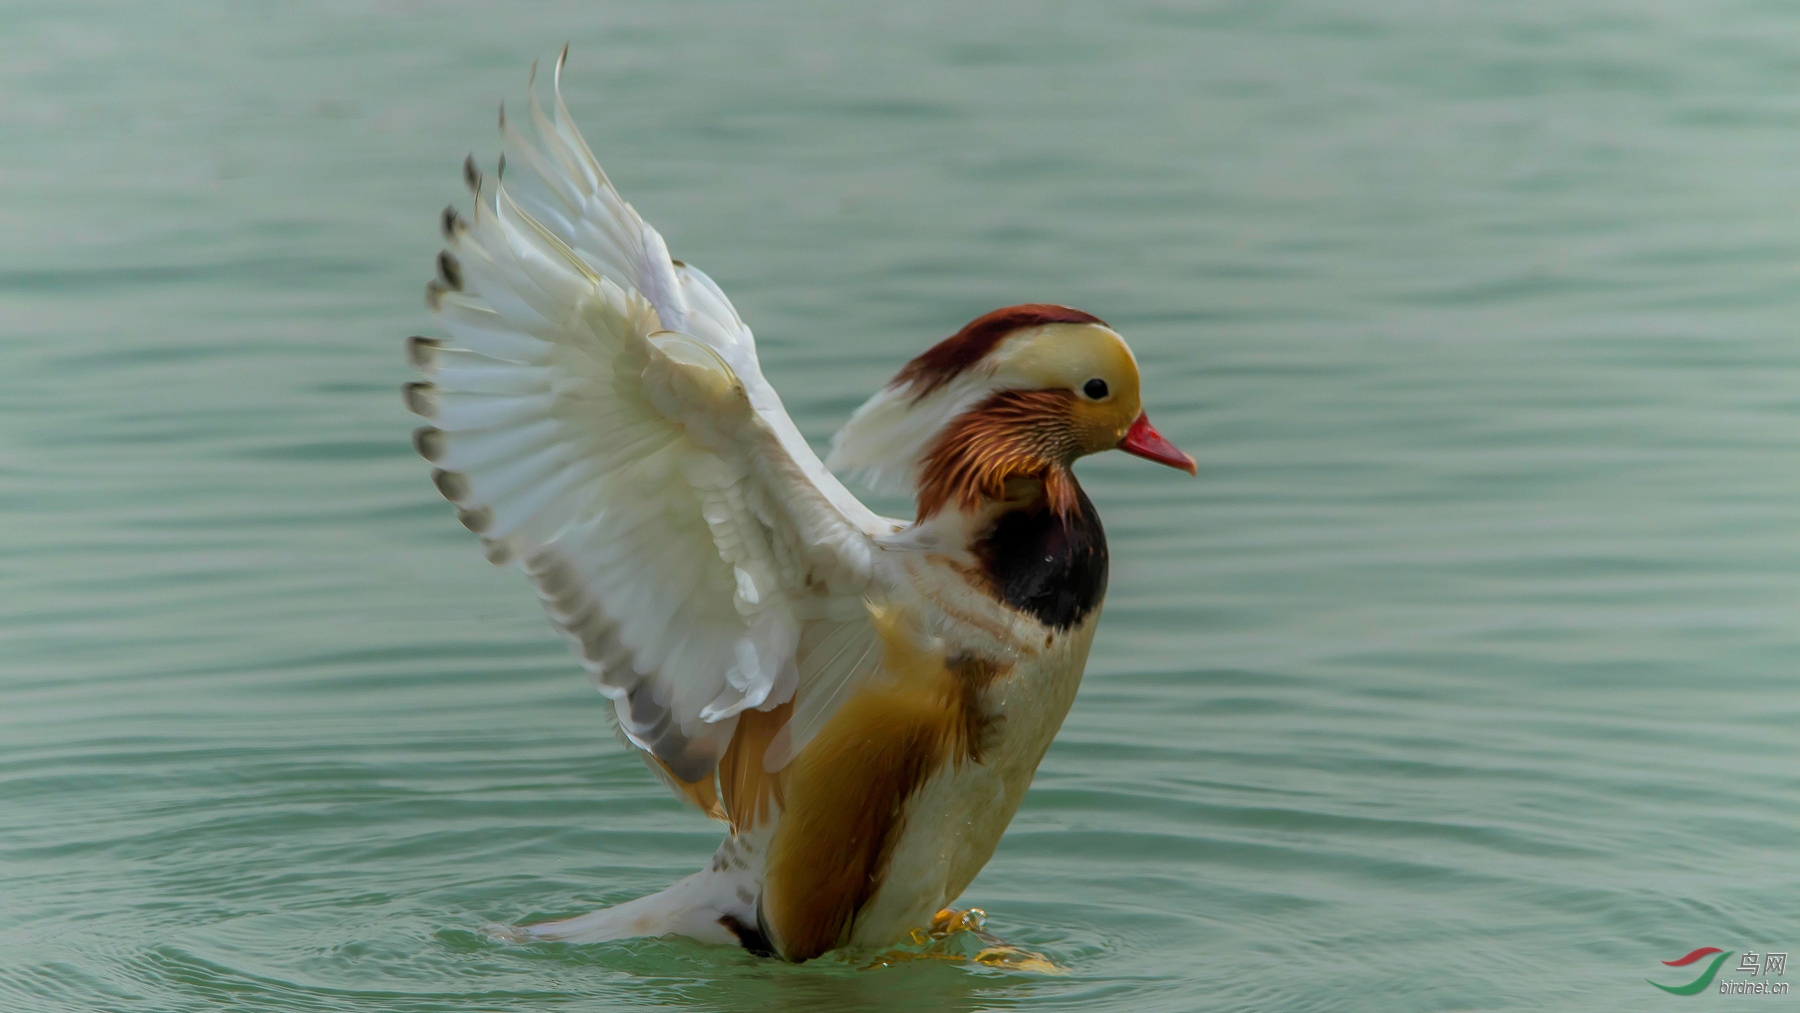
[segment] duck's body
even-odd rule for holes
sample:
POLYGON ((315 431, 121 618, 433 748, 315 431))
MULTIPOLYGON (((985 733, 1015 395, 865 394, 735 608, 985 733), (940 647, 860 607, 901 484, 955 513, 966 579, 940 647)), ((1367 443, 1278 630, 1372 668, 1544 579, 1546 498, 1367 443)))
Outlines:
POLYGON ((1079 455, 1115 447, 1191 470, 1193 463, 1160 438, 1141 415, 1136 364, 1115 332, 1084 312, 1039 303, 988 313, 920 356, 855 415, 834 443, 831 465, 914 490, 920 509, 911 523, 873 515, 812 454, 759 370, 750 333, 710 279, 668 256, 660 238, 618 197, 570 124, 558 98, 555 123, 532 106, 536 143, 502 127, 525 186, 498 188, 467 223, 447 212, 448 246, 430 300, 452 341, 413 340, 411 356, 434 382, 409 386, 408 405, 434 422, 415 437, 441 488, 496 562, 518 560, 615 710, 621 732, 683 797, 730 827, 710 867, 656 895, 569 920, 505 930, 510 937, 584 941, 675 933, 802 961, 843 945, 885 946, 930 923, 988 861, 1075 696, 1104 597, 1108 561, 1101 521, 1067 466, 1079 455))

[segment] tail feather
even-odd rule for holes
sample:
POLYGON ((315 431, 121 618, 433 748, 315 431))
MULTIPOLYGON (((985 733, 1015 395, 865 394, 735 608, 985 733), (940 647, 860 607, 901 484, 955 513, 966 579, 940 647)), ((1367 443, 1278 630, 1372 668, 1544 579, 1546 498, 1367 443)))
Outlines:
POLYGON ((522 926, 490 925, 488 934, 515 942, 548 941, 587 943, 642 937, 680 935, 708 943, 745 946, 744 927, 757 925, 753 892, 740 889, 740 878, 725 871, 704 871, 685 878, 659 892, 618 905, 571 918, 522 926))

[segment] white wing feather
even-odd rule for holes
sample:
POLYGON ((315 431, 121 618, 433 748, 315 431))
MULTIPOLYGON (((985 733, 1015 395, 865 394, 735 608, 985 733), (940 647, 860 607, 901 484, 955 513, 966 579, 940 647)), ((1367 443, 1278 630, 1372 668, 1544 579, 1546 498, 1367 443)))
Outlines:
POLYGON ((739 712, 794 701, 796 715, 770 768, 789 759, 878 660, 863 598, 881 589, 876 538, 902 526, 869 511, 817 460, 760 371, 752 335, 718 287, 698 270, 671 260, 662 238, 619 197, 570 121, 558 91, 553 121, 531 100, 532 138, 502 120, 507 176, 490 188, 470 169, 478 201, 469 223, 447 214, 448 249, 429 293, 448 342, 414 339, 411 356, 431 382, 408 387, 408 406, 434 423, 415 436, 420 451, 437 465, 433 478, 495 562, 517 561, 536 584, 547 610, 614 707, 625 736, 687 782, 708 776, 731 738, 739 712))

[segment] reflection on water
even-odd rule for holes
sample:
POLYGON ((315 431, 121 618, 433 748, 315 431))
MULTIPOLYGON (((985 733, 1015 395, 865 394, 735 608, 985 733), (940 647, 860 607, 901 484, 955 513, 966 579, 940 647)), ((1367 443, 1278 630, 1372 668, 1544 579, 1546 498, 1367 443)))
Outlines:
POLYGON ((1074 8, 580 5, 485 9, 23 4, 1 37, 13 197, 0 234, 0 505, 0 1008, 21 1010, 854 1009, 1641 1009, 1661 961, 1704 945, 1778 952, 1800 943, 1791 842, 1800 811, 1794 730, 1800 353, 1790 339, 1795 307, 1796 14, 1778 6, 1655 9, 1623 3, 1472 5, 1282 1, 1074 8), (672 245, 719 280, 760 335, 765 365, 806 434, 820 442, 900 361, 986 308, 1033 299, 1078 304, 1118 325, 1146 363, 1146 400, 1162 431, 1201 460, 1199 482, 1121 458, 1081 465, 1115 548, 1113 588, 1086 686, 1001 852, 967 894, 1000 936, 1071 968, 1059 978, 926 961, 867 971, 850 958, 790 968, 677 941, 523 948, 487 941, 481 923, 571 914, 655 890, 704 863, 716 832, 676 804, 605 731, 604 712, 519 579, 483 563, 407 447, 400 339, 428 325, 419 295, 464 152, 493 152, 492 102, 522 98, 527 64, 573 40, 567 97, 615 179, 672 245))

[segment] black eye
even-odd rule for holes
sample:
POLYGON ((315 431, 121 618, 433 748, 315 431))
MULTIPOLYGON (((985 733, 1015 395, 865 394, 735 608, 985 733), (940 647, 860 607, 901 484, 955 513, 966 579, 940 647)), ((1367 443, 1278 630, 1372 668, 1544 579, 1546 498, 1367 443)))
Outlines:
POLYGON ((1102 379, 1094 378, 1087 381, 1082 389, 1084 394, 1092 400, 1102 400, 1109 394, 1107 383, 1102 379))

